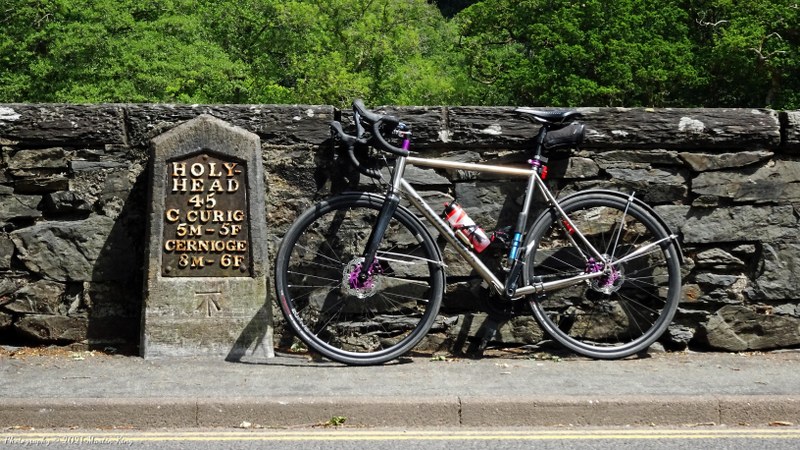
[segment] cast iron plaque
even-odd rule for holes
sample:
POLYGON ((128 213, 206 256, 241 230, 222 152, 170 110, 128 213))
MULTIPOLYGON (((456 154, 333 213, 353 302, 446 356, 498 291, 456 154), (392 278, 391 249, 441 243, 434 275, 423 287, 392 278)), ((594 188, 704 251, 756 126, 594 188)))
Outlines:
POLYGON ((229 159, 223 159, 209 152, 205 151, 185 159, 168 161, 165 171, 166 182, 162 260, 162 275, 168 277, 236 277, 249 276, 252 265, 250 248, 246 172, 245 162, 229 159))

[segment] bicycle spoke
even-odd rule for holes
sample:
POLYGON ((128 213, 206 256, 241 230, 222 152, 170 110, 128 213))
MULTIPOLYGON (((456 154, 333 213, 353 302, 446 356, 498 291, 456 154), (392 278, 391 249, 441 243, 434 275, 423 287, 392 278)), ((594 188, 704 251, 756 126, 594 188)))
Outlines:
MULTIPOLYGON (((319 263, 315 261, 306 261, 305 264, 311 266, 315 266, 324 269, 332 270, 338 272, 339 272, 343 269, 344 265, 340 264, 337 268, 337 266, 332 266, 319 263)), ((301 272, 293 271, 295 273, 299 273, 301 272)))
POLYGON ((543 274, 553 280, 568 278, 568 273, 593 271, 598 277, 547 294, 548 299, 531 303, 535 314, 549 334, 569 348, 592 357, 613 358, 626 356, 647 347, 665 330, 677 306, 677 290, 673 286, 681 279, 676 256, 667 258, 665 253, 673 251, 669 245, 659 244, 670 239, 655 219, 628 198, 608 195, 576 196, 574 201, 561 207, 572 219, 577 233, 582 233, 593 247, 603 252, 603 259, 610 264, 604 267, 590 261, 585 263, 579 258, 583 250, 574 243, 581 240, 562 240, 562 227, 557 214, 553 213, 537 223, 529 239, 540 244, 534 254, 531 277, 543 274), (555 246, 547 247, 551 241, 555 246))
MULTIPOLYGON (((339 259, 330 257, 316 250, 312 250, 312 249, 308 247, 298 243, 295 247, 308 252, 316 255, 339 265, 345 264, 341 259, 339 259)), ((335 256, 336 252, 327 241, 327 240, 323 240, 323 242, 331 251, 335 256)))
POLYGON ((278 253, 276 272, 276 287, 286 300, 280 303, 283 312, 299 337, 312 349, 330 358, 351 364, 374 364, 394 358, 407 351, 421 339, 433 323, 440 303, 444 279, 438 250, 433 239, 419 220, 400 208, 388 224, 384 238, 380 243, 373 265, 362 268, 363 256, 371 229, 382 207, 378 197, 346 194, 308 209, 287 234, 278 253))
POLYGON ((291 272, 287 272, 287 273, 295 275, 300 275, 304 277, 317 279, 329 281, 335 283, 337 283, 341 281, 341 280, 334 279, 321 276, 312 274, 298 272, 294 271, 289 271, 291 272))
POLYGON ((382 295, 385 296, 392 296, 398 298, 410 300, 412 300, 416 302, 426 303, 427 301, 426 299, 418 297, 414 297, 406 295, 399 294, 388 292, 383 292, 382 295))

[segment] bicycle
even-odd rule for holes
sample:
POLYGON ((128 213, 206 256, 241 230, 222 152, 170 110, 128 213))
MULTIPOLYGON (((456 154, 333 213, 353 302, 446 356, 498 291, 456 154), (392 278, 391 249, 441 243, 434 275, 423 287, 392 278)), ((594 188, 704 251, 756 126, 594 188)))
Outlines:
POLYGON ((542 329, 555 340, 576 353, 598 359, 616 359, 644 351, 666 331, 676 311, 680 295, 682 255, 677 237, 651 207, 632 195, 606 190, 581 191, 557 200, 544 181, 546 169, 544 151, 580 144, 585 134, 579 111, 540 111, 524 107, 515 110, 539 125, 529 169, 417 157, 410 153, 411 128, 396 117, 369 111, 359 99, 352 103, 357 135, 346 134, 339 122, 331 122, 332 135, 347 151, 347 159, 361 173, 376 180, 382 178, 381 166, 389 170, 390 178, 383 194, 362 191, 337 194, 305 210, 287 230, 276 256, 275 273, 277 299, 286 321, 307 346, 329 359, 352 365, 378 364, 397 358, 414 348, 435 324, 445 286, 445 262, 431 228, 445 239, 488 285, 494 300, 514 304, 525 301, 542 329), (463 170, 529 178, 523 204, 509 239, 496 232, 489 236, 473 225, 455 227, 430 206, 403 177, 408 164, 423 167, 463 170), (503 248, 500 270, 492 271, 478 254, 484 237, 503 248), (537 191, 545 198, 546 206, 530 223, 528 217, 537 191), (358 155, 353 150, 364 146, 383 157, 358 155), (399 204, 402 197, 427 221, 429 227, 407 207, 399 204), (395 156, 393 166, 385 157, 386 153, 395 156))

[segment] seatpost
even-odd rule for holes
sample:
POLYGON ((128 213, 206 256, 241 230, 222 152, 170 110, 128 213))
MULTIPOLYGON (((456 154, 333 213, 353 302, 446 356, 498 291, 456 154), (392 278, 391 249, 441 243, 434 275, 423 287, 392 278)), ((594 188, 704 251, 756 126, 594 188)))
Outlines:
POLYGON ((539 131, 535 140, 535 149, 534 160, 541 160, 541 157, 544 140, 547 133, 546 126, 542 126, 539 131))

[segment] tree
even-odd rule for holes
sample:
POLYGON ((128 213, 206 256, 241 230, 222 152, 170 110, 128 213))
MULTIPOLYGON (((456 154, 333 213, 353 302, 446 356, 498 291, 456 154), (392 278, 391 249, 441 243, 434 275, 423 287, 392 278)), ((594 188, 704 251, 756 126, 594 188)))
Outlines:
POLYGON ((292 103, 327 103, 343 106, 359 96, 372 103, 453 103, 461 96, 458 56, 453 50, 456 32, 435 6, 423 0, 319 0, 141 0, 6 0, 0 38, 0 101, 115 102, 292 103))
POLYGON ((274 102, 297 101, 346 105, 355 97, 363 97, 373 103, 431 103, 452 101, 457 92, 456 85, 458 65, 453 63, 452 48, 456 30, 447 23, 436 8, 423 0, 323 0, 319 1, 230 0, 207 2, 203 13, 216 39, 230 55, 250 68, 248 99, 258 102, 274 102))
POLYGON ((169 102, 221 102, 234 100, 244 67, 231 61, 218 45, 204 38, 202 25, 192 11, 191 2, 122 0, 54 0, 34 2, 12 0, 6 22, 12 24, 0 45, 0 58, 14 61, 0 73, 0 78, 6 86, 0 93, 0 101, 93 102, 131 102, 146 101, 169 102))
POLYGON ((27 101, 26 94, 31 90, 31 85, 34 81, 29 67, 36 60, 37 54, 41 53, 43 49, 38 45, 39 41, 35 36, 39 35, 46 24, 48 17, 46 13, 42 11, 44 5, 38 3, 26 2, 17 0, 8 2, 0 6, 0 101, 27 101))
POLYGON ((372 104, 514 104, 580 106, 716 106, 800 108, 800 8, 795 0, 666 0, 656 3, 642 0, 452 0, 432 2, 424 0, 4 0, 0 8, 0 102, 172 102, 195 103, 320 103, 345 107, 357 96, 372 104))
POLYGON ((694 40, 697 44, 695 52, 703 82, 697 95, 707 99, 707 104, 722 106, 752 106, 794 109, 800 107, 800 82, 797 75, 800 71, 800 7, 795 0, 754 0, 745 2, 733 0, 701 0, 690 2, 688 8, 692 15, 694 40))
POLYGON ((668 0, 656 3, 640 0, 586 0, 579 2, 567 0, 487 0, 471 6, 458 15, 462 28, 462 47, 467 56, 470 75, 485 86, 478 94, 489 99, 491 103, 511 103, 600 106, 619 105, 631 106, 673 104, 676 93, 691 83, 695 76, 691 55, 692 46, 688 36, 686 13, 677 2, 668 0))

